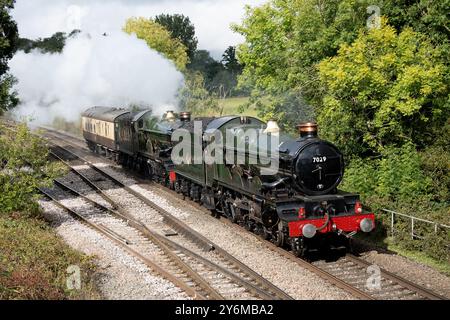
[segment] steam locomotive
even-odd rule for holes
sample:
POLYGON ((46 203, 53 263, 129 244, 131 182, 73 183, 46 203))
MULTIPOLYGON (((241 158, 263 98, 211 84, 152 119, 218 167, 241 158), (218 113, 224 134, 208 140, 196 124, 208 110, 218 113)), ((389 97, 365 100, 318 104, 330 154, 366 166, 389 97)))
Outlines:
POLYGON ((138 170, 148 177, 203 205, 211 211, 213 215, 224 216, 282 247, 288 245, 297 256, 304 256, 308 251, 327 250, 333 247, 348 247, 350 239, 359 231, 369 233, 375 229, 374 213, 365 212, 357 194, 349 193, 336 189, 343 178, 344 166, 343 156, 334 145, 318 137, 316 123, 304 123, 298 126, 300 136, 294 139, 282 133, 274 120, 265 123, 254 117, 230 116, 192 118, 189 112, 176 113, 167 111, 162 118, 153 116, 151 110, 137 111, 106 107, 93 107, 82 113, 82 131, 88 146, 92 151, 102 154, 129 168, 138 170), (173 161, 181 133, 187 138, 186 147, 179 153, 182 161, 173 161), (269 174, 262 174, 266 169, 276 161, 276 170, 269 174), (214 155, 214 159, 234 161, 205 161, 206 157, 214 155), (211 152, 210 141, 219 142, 211 152), (200 156, 200 161, 193 161, 196 151, 200 156), (262 136, 270 138, 265 143, 261 143, 262 136))

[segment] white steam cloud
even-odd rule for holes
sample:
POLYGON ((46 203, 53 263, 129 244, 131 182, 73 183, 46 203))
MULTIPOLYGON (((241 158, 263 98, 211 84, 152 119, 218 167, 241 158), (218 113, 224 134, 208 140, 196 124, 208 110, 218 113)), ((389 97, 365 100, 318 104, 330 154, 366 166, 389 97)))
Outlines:
POLYGON ((143 41, 119 31, 118 33, 106 36, 82 34, 68 40, 62 54, 43 54, 37 51, 27 54, 18 52, 10 62, 11 73, 19 80, 15 88, 19 94, 21 105, 14 110, 16 118, 30 117, 38 124, 51 124, 56 117, 61 117, 68 121, 77 121, 82 112, 89 107, 98 105, 105 106, 127 107, 134 104, 152 106, 153 111, 157 114, 164 112, 168 105, 176 104, 176 94, 183 80, 182 74, 177 71, 173 63, 163 57, 155 51, 151 50, 143 41))
POLYGON ((149 49, 144 42, 125 34, 121 30, 127 19, 133 16, 141 16, 149 18, 161 13, 179 13, 189 16, 196 27, 200 48, 210 50, 216 58, 220 58, 224 50, 230 45, 235 45, 243 40, 241 36, 231 31, 229 27, 231 22, 239 22, 244 14, 244 6, 261 4, 266 0, 232 0, 228 1, 208 0, 35 0, 31 1, 17 1, 12 14, 18 25, 21 37, 32 39, 40 37, 48 37, 57 32, 69 33, 75 29, 79 29, 85 32, 74 39, 69 39, 62 54, 44 55, 37 52, 26 54, 19 52, 10 63, 11 73, 20 81, 16 87, 22 104, 14 111, 17 117, 30 116, 35 118, 37 123, 51 123, 55 117, 63 117, 70 121, 77 120, 84 109, 94 105, 125 107, 136 102, 152 106, 156 114, 166 110, 165 104, 175 104, 176 93, 183 80, 182 76, 171 63, 155 52, 149 49), (106 37, 100 35, 106 32, 110 36, 106 37))

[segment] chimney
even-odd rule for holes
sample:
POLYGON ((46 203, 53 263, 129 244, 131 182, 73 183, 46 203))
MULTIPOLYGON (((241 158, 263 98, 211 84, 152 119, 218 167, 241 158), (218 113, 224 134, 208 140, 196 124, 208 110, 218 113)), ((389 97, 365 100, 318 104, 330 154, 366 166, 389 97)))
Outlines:
POLYGON ((191 113, 186 111, 185 112, 181 112, 179 115, 180 120, 183 122, 187 122, 191 120, 191 113))
POLYGON ((317 123, 313 122, 309 122, 305 123, 302 123, 298 125, 297 126, 297 130, 298 128, 301 137, 317 137, 317 133, 318 129, 317 123))

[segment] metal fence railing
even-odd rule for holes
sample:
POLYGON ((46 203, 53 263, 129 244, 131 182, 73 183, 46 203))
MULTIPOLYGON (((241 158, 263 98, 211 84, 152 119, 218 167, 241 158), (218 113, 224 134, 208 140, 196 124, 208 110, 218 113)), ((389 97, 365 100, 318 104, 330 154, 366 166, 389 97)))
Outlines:
POLYGON ((434 229, 434 233, 438 233, 441 229, 450 230, 450 226, 432 221, 420 218, 405 214, 386 209, 382 209, 383 211, 391 215, 390 222, 390 232, 392 237, 396 236, 395 235, 395 224, 397 216, 409 219, 410 223, 410 234, 412 239, 423 239, 423 236, 418 235, 415 231, 416 230, 417 222, 419 222, 430 225, 434 229))

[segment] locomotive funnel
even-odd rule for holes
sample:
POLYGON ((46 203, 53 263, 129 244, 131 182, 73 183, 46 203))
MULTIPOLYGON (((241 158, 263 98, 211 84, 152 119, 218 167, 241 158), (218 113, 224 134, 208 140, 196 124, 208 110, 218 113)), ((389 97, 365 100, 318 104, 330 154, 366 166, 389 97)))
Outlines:
POLYGON ((298 125, 297 126, 297 130, 298 128, 301 137, 317 137, 317 132, 318 128, 317 123, 313 122, 309 122, 305 123, 302 123, 298 125))
POLYGON ((186 112, 181 112, 179 116, 180 120, 184 122, 187 122, 191 120, 191 114, 192 113, 184 111, 186 112))

